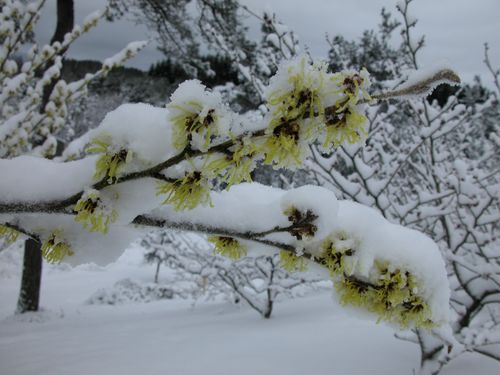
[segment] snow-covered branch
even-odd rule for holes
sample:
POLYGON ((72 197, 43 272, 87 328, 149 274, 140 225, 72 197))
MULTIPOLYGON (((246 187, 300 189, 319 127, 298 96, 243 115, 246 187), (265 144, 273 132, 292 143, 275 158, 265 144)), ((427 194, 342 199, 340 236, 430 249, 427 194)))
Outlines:
POLYGON ((43 242, 42 251, 46 258, 53 261, 64 259, 74 263, 88 260, 108 262, 130 236, 123 235, 126 230, 139 231, 145 226, 169 227, 212 234, 217 253, 235 258, 259 248, 280 250, 283 266, 289 269, 301 270, 309 263, 333 280, 341 301, 369 311, 396 325, 432 327, 447 321, 449 312, 441 306, 449 298, 443 263, 433 242, 419 234, 388 223, 369 209, 342 202, 340 215, 335 195, 325 189, 307 186, 285 192, 242 182, 251 180, 250 174, 258 162, 278 167, 299 167, 308 154, 310 145, 319 143, 326 152, 342 144, 356 144, 366 136, 366 119, 360 110, 370 97, 367 91, 369 83, 367 71, 328 74, 324 65, 308 63, 303 57, 281 66, 266 91, 269 113, 260 123, 253 123, 224 106, 219 95, 208 90, 197 81, 187 81, 179 86, 165 110, 141 104, 122 106, 107 116, 99 127, 87 134, 68 149, 85 148, 96 155, 67 163, 27 157, 1 161, 3 175, 10 176, 0 184, 2 223, 21 228, 27 233, 36 233, 43 242), (227 192, 212 193, 216 183, 225 183, 227 192), (423 250, 432 264, 424 264, 419 260, 423 250), (404 237, 411 238, 420 245, 417 250, 404 237), (108 249, 99 256, 95 249, 108 249), (91 233, 82 232, 82 223, 91 233), (53 179, 57 179, 59 186, 53 187, 53 179), (26 175, 25 170, 37 171, 26 175))

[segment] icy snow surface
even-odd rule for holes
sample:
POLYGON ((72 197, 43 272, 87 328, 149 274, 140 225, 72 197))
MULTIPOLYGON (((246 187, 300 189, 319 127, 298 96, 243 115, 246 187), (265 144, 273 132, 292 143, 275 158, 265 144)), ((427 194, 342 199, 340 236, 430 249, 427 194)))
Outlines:
MULTIPOLYGON (((61 266, 44 266, 41 300, 44 312, 19 317, 13 316, 19 284, 20 260, 18 255, 17 273, 0 281, 0 373, 7 375, 82 375, 95 374, 118 375, 178 375, 256 375, 410 375, 418 365, 418 346, 394 338, 392 329, 372 321, 353 319, 340 308, 332 305, 328 290, 315 295, 278 303, 270 320, 265 320, 246 306, 240 307, 226 303, 202 303, 193 307, 190 301, 172 300, 117 306, 86 305, 85 301, 100 288, 109 288, 117 281, 127 277, 142 281, 151 281, 154 273, 154 265, 142 265, 142 254, 132 248, 116 263, 104 268, 86 265, 72 269, 61 266)), ((442 371, 442 375, 497 375, 500 371, 498 362, 476 355, 466 354, 455 360, 442 371)), ((0 252, 0 270, 7 266, 5 256, 0 252)))

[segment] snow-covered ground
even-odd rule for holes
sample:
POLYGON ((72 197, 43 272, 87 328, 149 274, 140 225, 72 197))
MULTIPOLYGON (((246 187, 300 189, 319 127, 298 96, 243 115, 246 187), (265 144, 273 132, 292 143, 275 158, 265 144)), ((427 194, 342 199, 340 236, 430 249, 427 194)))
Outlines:
MULTIPOLYGON (((13 315, 19 284, 19 254, 2 252, 0 258, 0 375, 57 375, 104 374, 108 375, 167 374, 208 374, 339 375, 392 375, 410 374, 418 365, 418 346, 395 339, 391 328, 351 317, 333 304, 329 291, 320 291, 310 296, 281 302, 275 308, 272 318, 267 321, 247 307, 221 302, 199 302, 195 305, 190 301, 178 299, 110 306, 84 304, 86 300, 100 288, 109 288, 117 281, 127 277, 134 280, 151 281, 154 273, 153 266, 142 264, 142 254, 137 248, 128 251, 115 263, 105 268, 88 265, 72 268, 60 266, 44 268, 41 302, 44 312, 20 317, 13 315)), ((500 363, 475 355, 464 355, 443 370, 444 375, 491 375, 500 373, 500 363)))

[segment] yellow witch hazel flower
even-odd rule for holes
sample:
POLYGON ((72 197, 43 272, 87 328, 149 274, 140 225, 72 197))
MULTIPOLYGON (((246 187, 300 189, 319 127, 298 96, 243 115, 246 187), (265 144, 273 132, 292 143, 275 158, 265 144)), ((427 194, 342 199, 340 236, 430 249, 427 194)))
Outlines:
POLYGON ((371 278, 364 283, 348 277, 339 280, 335 283, 335 287, 341 298, 341 303, 362 307, 378 315, 379 319, 398 325, 402 328, 407 328, 412 325, 422 328, 432 328, 437 324, 432 321, 432 316, 431 309, 421 296, 416 294, 418 283, 416 279, 410 272, 400 269, 389 270, 382 262, 376 262, 375 272, 377 276, 371 278))
POLYGON ((329 270, 332 277, 338 274, 352 274, 353 270, 354 262, 353 256, 354 252, 352 248, 353 241, 348 239, 347 235, 342 231, 334 233, 322 243, 322 251, 318 261, 329 270))
POLYGON ((248 139, 244 138, 242 141, 237 143, 230 151, 230 153, 218 155, 207 163, 204 169, 208 173, 213 175, 226 184, 226 189, 228 189, 232 186, 240 183, 244 181, 248 182, 252 181, 251 173, 255 168, 256 164, 255 159, 259 154, 259 148, 256 143, 248 139))
POLYGON ((247 255, 247 247, 239 241, 235 239, 230 237, 220 236, 211 236, 207 239, 215 245, 215 253, 225 256, 231 259, 236 260, 241 258, 247 255))
POLYGON ((343 232, 337 232, 323 242, 321 255, 315 260, 326 267, 329 271, 342 304, 362 308, 377 315, 379 319, 405 328, 412 326, 423 328, 431 328, 437 324, 433 322, 430 307, 418 293, 419 287, 418 280, 408 271, 400 268, 390 267, 389 263, 375 260, 369 277, 360 277, 357 273, 359 269, 356 257, 356 249, 357 243, 343 232))
POLYGON ((343 95, 343 101, 347 100, 349 104, 356 105, 361 100, 370 101, 371 99, 368 91, 371 83, 368 71, 364 67, 360 72, 352 71, 345 71, 333 74, 330 78, 332 82, 338 86, 343 95))
POLYGON ((94 189, 88 189, 76 204, 74 209, 77 213, 75 221, 83 223, 83 226, 92 232, 99 232, 106 234, 108 231, 109 224, 113 223, 117 219, 117 215, 116 211, 106 206, 103 202, 100 196, 100 192, 94 189))
POLYGON ((209 183, 200 171, 194 171, 192 172, 187 172, 185 176, 173 182, 160 182, 157 187, 157 195, 166 194, 167 196, 163 203, 173 205, 176 211, 193 209, 199 205, 211 205, 210 192, 210 188, 209 183))
POLYGON ((67 256, 71 256, 74 254, 70 247, 64 240, 61 236, 61 231, 56 231, 52 232, 45 242, 42 245, 41 249, 42 255, 48 262, 53 263, 58 263, 67 256))
MULTIPOLYGON (((322 115, 324 110, 323 99, 327 94, 328 87, 326 85, 328 77, 325 64, 309 64, 306 57, 302 56, 279 69, 276 75, 272 80, 266 95, 267 103, 271 113, 271 119, 269 129, 272 133, 275 127, 279 126, 285 122, 293 122, 299 120, 309 119, 313 120, 322 115)), ((317 136, 314 131, 314 126, 310 126, 312 129, 307 134, 308 138, 317 136)), ((320 124, 314 121, 314 125, 320 124)))
POLYGON ((197 80, 189 80, 181 84, 171 96, 171 101, 167 106, 169 113, 168 117, 173 126, 173 144, 176 149, 182 150, 189 144, 195 148, 203 151, 207 151, 213 138, 219 136, 226 135, 228 126, 227 121, 222 110, 221 97, 217 93, 209 92, 201 82, 197 80))
POLYGON ((358 143, 359 142, 366 138, 367 134, 365 127, 367 120, 366 116, 358 111, 358 109, 353 107, 347 107, 340 111, 326 114, 326 122, 325 139, 322 146, 327 149, 333 146, 335 147, 341 145, 346 142, 352 144, 358 143))
POLYGON ((293 123, 286 123, 274 128, 272 133, 267 137, 260 150, 265 154, 264 164, 272 165, 276 168, 295 168, 300 166, 308 152, 307 143, 301 137, 301 127, 298 121, 293 123))
POLYGON ((95 180, 99 181, 104 178, 107 178, 108 183, 115 183, 123 168, 126 164, 131 162, 133 155, 132 151, 124 148, 118 149, 112 146, 111 135, 103 134, 92 140, 86 151, 89 153, 95 153, 100 154, 100 156, 96 163, 96 171, 94 175, 95 180))
POLYGON ((266 131, 268 137, 264 143, 262 149, 266 156, 264 160, 265 165, 274 163, 278 167, 289 167, 300 166, 307 153, 307 143, 317 139, 323 127, 322 117, 324 112, 323 99, 327 93, 328 88, 325 84, 327 81, 326 64, 310 65, 304 56, 286 65, 281 67, 268 88, 266 97, 270 113, 269 125, 266 131))
POLYGON ((291 251, 281 250, 279 254, 280 258, 280 263, 283 268, 284 269, 290 272, 304 272, 307 267, 307 262, 305 258, 297 255, 291 251))
POLYGON ((19 236, 19 232, 11 228, 4 225, 0 225, 0 237, 5 239, 5 240, 9 245, 17 240, 19 236))
POLYGON ((358 72, 343 72, 332 75, 331 80, 337 86, 340 97, 333 106, 328 107, 325 111, 324 115, 324 119, 326 127, 323 147, 327 149, 338 146, 346 142, 353 144, 359 142, 367 136, 365 126, 368 120, 362 111, 362 106, 359 105, 360 100, 370 101, 371 99, 368 93, 368 88, 370 84, 369 75, 365 68, 358 72))

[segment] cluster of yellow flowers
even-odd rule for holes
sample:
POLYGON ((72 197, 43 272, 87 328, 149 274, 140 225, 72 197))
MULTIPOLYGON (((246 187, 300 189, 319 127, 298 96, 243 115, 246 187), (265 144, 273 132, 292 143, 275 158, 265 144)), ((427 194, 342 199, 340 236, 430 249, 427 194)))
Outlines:
POLYGON ((163 204, 172 204, 177 211, 193 209, 199 205, 211 205, 210 192, 210 186, 207 179, 203 176, 201 172, 196 171, 192 172, 186 172, 185 176, 176 180, 173 182, 160 182, 157 186, 157 195, 166 195, 166 198, 163 202, 163 204))
POLYGON ((209 91, 198 80, 192 80, 184 82, 180 85, 171 97, 171 101, 167 106, 169 112, 168 119, 171 123, 173 127, 173 144, 176 149, 181 150, 185 149, 188 145, 202 151, 207 151, 213 138, 228 135, 226 127, 227 117, 226 112, 222 106, 220 96, 215 93, 209 91))
POLYGON ((263 162, 280 167, 289 167, 300 166, 308 151, 308 146, 317 141, 322 141, 322 147, 329 150, 340 145, 345 142, 356 143, 363 140, 366 135, 365 125, 367 120, 362 111, 361 103, 369 101, 370 97, 367 91, 370 83, 368 74, 366 70, 359 72, 345 72, 333 74, 327 73, 325 64, 309 65, 304 57, 280 69, 274 78, 268 90, 267 100, 270 111, 269 120, 269 125, 266 131, 268 138, 264 144, 263 151, 266 156, 263 162))
POLYGON ((6 241, 9 244, 14 242, 18 239, 19 233, 19 232, 15 230, 4 225, 0 225, 0 237, 3 237, 6 241))
MULTIPOLYGON (((233 139, 233 145, 223 153, 201 156, 204 158, 203 169, 198 169, 198 177, 194 179, 194 172, 190 172, 184 177, 173 183, 161 183, 158 192, 168 194, 165 204, 175 204, 176 209, 189 209, 208 201, 206 193, 211 180, 222 182, 226 188, 244 181, 251 181, 251 173, 259 160, 278 168, 284 167, 289 168, 300 166, 309 152, 309 146, 315 142, 320 142, 323 148, 330 149, 345 142, 354 143, 361 141, 366 135, 365 125, 366 121, 360 104, 371 100, 367 92, 370 82, 366 69, 359 72, 345 72, 334 74, 327 73, 325 64, 310 65, 304 56, 286 66, 281 67, 269 86, 266 98, 269 112, 265 119, 267 127, 262 135, 239 138, 232 136, 229 126, 233 115, 222 107, 219 96, 209 91, 197 80, 182 83, 172 97, 169 105, 169 120, 172 124, 174 145, 177 149, 182 150, 189 146, 204 152, 208 151, 215 139, 233 139), (182 204, 182 199, 187 199, 190 203, 182 204), (191 199, 187 194, 194 194, 191 199)), ((102 163, 106 166, 110 164, 109 157, 102 163)))
POLYGON ((85 193, 75 206, 74 211, 78 213, 75 218, 75 221, 83 223, 84 227, 88 229, 92 232, 99 232, 106 234, 108 231, 109 224, 113 223, 117 219, 117 215, 116 211, 105 206, 102 201, 99 191, 95 190, 90 190, 85 193))
POLYGON ((209 160, 204 169, 208 175, 210 175, 222 182, 226 184, 226 189, 228 189, 232 186, 245 181, 250 183, 252 180, 251 173, 255 167, 256 163, 255 159, 259 152, 259 146, 249 138, 243 138, 241 141, 235 142, 235 145, 231 147, 228 154, 216 155, 215 158, 209 160))
POLYGON ((292 252, 291 251, 281 250, 279 254, 280 258, 280 264, 282 268, 290 272, 298 272, 296 271, 302 272, 306 271, 307 267, 307 261, 303 256, 299 256, 292 252))
POLYGON ((324 115, 324 122, 326 126, 326 132, 323 147, 328 149, 332 146, 338 146, 346 142, 353 144, 359 142, 368 135, 364 126, 367 120, 365 115, 360 111, 359 104, 360 99, 367 101, 371 100, 367 90, 369 79, 367 69, 363 69, 360 73, 355 72, 349 73, 337 73, 332 75, 331 80, 336 83, 341 90, 342 96, 334 105, 325 110, 324 115))
POLYGON ((214 125, 218 119, 214 109, 210 109, 204 112, 202 103, 198 102, 188 102, 189 108, 173 104, 168 107, 171 109, 177 109, 179 114, 171 118, 172 123, 174 127, 174 147, 178 149, 184 149, 191 140, 192 140, 193 134, 203 137, 203 140, 201 148, 207 150, 210 143, 211 137, 215 135, 214 130, 215 129, 214 125))
POLYGON ((219 236, 209 236, 209 241, 214 244, 215 248, 215 253, 225 256, 231 259, 236 260, 241 258, 247 255, 247 247, 239 241, 231 237, 219 236))
POLYGON ((268 89, 267 102, 270 112, 270 120, 266 131, 268 138, 264 145, 264 151, 266 155, 264 162, 268 164, 273 164, 280 167, 296 167, 301 165, 305 155, 308 143, 315 141, 321 132, 321 117, 324 111, 323 101, 326 94, 328 76, 325 65, 309 65, 304 57, 297 63, 293 62, 288 66, 280 69, 268 89))
POLYGON ((48 262, 52 263, 56 263, 61 261, 64 257, 73 255, 74 254, 69 245, 61 236, 61 231, 53 231, 49 236, 46 241, 43 242, 41 249, 42 255, 48 262))
POLYGON ((93 178, 98 181, 104 178, 107 178, 108 183, 115 183, 117 180, 124 166, 131 161, 133 157, 133 153, 131 150, 121 149, 117 151, 111 145, 111 136, 104 134, 95 138, 94 138, 86 150, 89 153, 93 153, 100 154, 100 156, 96 163, 96 170, 93 178))
POLYGON ((345 246, 348 242, 344 233, 337 233, 322 244, 322 252, 317 261, 329 270, 341 303, 362 308, 377 315, 379 319, 398 325, 402 328, 407 328, 411 325, 423 328, 432 328, 436 323, 432 321, 432 315, 429 307, 422 297, 417 294, 419 289, 418 281, 409 271, 398 268, 390 269, 388 263, 376 260, 370 276, 365 278, 354 277, 356 269, 355 246, 345 246))

